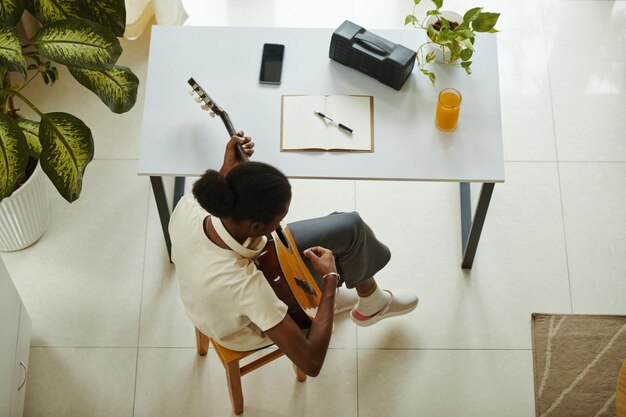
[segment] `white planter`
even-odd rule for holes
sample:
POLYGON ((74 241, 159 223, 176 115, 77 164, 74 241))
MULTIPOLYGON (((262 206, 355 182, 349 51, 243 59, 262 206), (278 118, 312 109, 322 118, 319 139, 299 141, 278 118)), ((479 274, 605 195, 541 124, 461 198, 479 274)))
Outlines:
MULTIPOLYGON (((442 63, 449 63, 451 54, 449 49, 440 46, 435 44, 430 43, 426 45, 427 53, 434 51, 436 57, 434 61, 442 63)), ((455 12, 451 11, 441 11, 442 16, 449 21, 459 23, 459 24, 463 21, 463 17, 459 14, 455 12)), ((425 26, 428 27, 435 23, 438 19, 438 16, 431 16, 425 21, 425 26)), ((430 40, 426 34, 426 36, 429 42, 430 40)))
POLYGON ((48 225, 50 214, 50 205, 48 197, 48 188, 47 177, 38 163, 31 177, 17 190, 10 196, 0 201, 0 251, 13 251, 22 249, 33 244, 42 236, 48 225))

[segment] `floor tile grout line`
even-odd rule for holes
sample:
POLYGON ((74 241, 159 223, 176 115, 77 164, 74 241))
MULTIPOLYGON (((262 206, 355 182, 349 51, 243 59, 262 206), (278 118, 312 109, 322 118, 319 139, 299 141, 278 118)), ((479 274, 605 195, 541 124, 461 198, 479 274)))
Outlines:
MULTIPOLYGON (((546 55, 546 71, 549 89, 549 93, 550 107, 552 119, 553 131, 556 159, 557 175, 559 194, 559 198, 561 206, 561 224, 563 232, 565 255, 565 263, 568 281, 568 285, 570 305, 570 312, 573 313, 573 302, 569 256, 567 235, 565 222, 564 205, 563 197, 560 159, 556 128, 556 122, 553 97, 554 97, 552 80, 550 68, 550 61, 546 55)), ((545 31, 546 25, 546 15, 545 4, 541 3, 542 13, 542 19, 544 30, 545 51, 547 52, 548 44, 545 31)))
POLYGON ((144 251, 141 276, 140 301, 139 306, 138 329, 137 335, 136 352, 135 377, 133 395, 133 403, 132 416, 135 416, 136 396, 137 390, 138 372, 139 352, 141 329, 141 325, 143 301, 144 280, 145 280, 146 263, 148 243, 149 225, 150 203, 152 197, 151 194, 151 185, 148 183, 148 190, 146 204, 145 236, 144 245, 144 251))
MULTIPOLYGON (((359 403, 360 405, 359 396, 359 374, 358 369, 359 371, 358 344, 358 328, 355 327, 354 332, 355 330, 355 344, 354 349, 355 347, 356 375, 356 417, 360 415, 359 403)), ((357 193, 358 187, 357 180, 353 180, 353 194, 354 198, 353 205, 354 211, 357 212, 357 193)))
MULTIPOLYGON (((504 352, 513 351, 532 351, 532 348, 422 348, 400 347, 329 347, 329 350, 362 350, 405 351, 478 351, 500 351, 504 352)), ((143 346, 139 347, 133 346, 30 346, 34 349, 138 349, 165 349, 169 350, 173 349, 184 350, 194 350, 197 348, 193 346, 143 346)), ((277 348, 269 348, 273 350, 277 348)))

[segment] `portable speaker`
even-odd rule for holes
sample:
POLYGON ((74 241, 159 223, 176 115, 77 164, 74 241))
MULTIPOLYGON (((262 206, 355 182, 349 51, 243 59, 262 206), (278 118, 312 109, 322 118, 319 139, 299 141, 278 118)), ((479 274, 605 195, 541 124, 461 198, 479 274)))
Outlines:
POLYGON ((334 32, 331 39, 329 54, 330 59, 360 71, 397 90, 401 88, 410 75, 415 63, 416 52, 405 47, 391 42, 368 31, 364 28, 346 20, 334 32))

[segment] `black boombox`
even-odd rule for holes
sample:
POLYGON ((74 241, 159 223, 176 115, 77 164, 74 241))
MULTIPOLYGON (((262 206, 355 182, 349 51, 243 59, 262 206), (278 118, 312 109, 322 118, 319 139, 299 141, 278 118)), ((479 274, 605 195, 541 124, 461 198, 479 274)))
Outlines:
POLYGON ((335 31, 332 36, 329 53, 330 59, 358 70, 399 91, 410 75, 415 63, 416 52, 405 47, 391 42, 369 32, 364 28, 346 20, 335 31))

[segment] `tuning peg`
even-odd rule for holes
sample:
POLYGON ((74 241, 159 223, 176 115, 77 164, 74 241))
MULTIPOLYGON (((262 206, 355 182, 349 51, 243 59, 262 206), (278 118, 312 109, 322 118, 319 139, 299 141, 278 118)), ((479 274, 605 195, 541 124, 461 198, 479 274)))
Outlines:
POLYGON ((213 118, 217 115, 213 112, 210 112, 210 116, 213 118))
POLYGON ((200 106, 202 110, 208 111, 209 110, 208 105, 204 104, 200 106))
POLYGON ((198 103, 199 103, 203 100, 199 97, 196 97, 194 100, 198 103))
POLYGON ((195 92, 195 90, 191 90, 187 93, 191 96, 193 96, 195 92))

